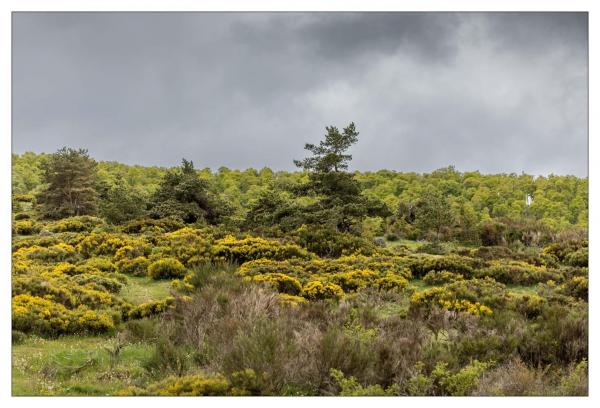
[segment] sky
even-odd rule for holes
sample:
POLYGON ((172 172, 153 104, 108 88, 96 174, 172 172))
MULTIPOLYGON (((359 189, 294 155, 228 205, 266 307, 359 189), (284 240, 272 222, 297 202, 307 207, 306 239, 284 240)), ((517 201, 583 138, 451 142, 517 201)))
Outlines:
POLYGON ((454 164, 457 170, 487 173, 571 174, 583 177, 588 175, 588 13, 13 13, 12 68, 12 152, 53 152, 63 146, 87 148, 94 159, 144 165, 177 166, 183 157, 192 160, 197 168, 208 167, 294 169, 293 160, 305 157, 304 144, 323 140, 326 125, 342 128, 352 121, 360 133, 358 143, 352 147, 351 170, 428 172, 454 164))

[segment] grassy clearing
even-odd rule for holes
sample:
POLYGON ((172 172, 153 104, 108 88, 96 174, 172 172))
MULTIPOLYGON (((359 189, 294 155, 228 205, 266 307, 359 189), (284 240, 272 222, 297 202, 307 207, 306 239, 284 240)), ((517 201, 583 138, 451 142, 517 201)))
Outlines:
POLYGON ((171 281, 167 280, 155 280, 145 277, 128 277, 130 283, 121 290, 120 295, 126 300, 136 305, 155 300, 163 299, 170 295, 171 287, 171 281))
POLYGON ((21 344, 12 346, 12 394, 16 396, 39 395, 109 395, 117 390, 130 385, 134 385, 145 378, 146 372, 142 366, 152 353, 152 346, 144 343, 124 345, 117 358, 111 358, 109 351, 114 348, 114 338, 103 336, 80 337, 76 336, 67 336, 57 339, 47 340, 36 337, 29 337, 21 344))
POLYGON ((388 248, 392 248, 404 246, 405 247, 412 251, 416 250, 417 248, 426 243, 428 242, 424 241, 417 241, 405 239, 399 239, 395 241, 386 241, 386 244, 388 248))
POLYGON ((523 295, 530 295, 537 294, 537 285, 523 286, 525 285, 506 285, 509 292, 516 294, 523 295))
POLYGON ((422 291, 432 286, 426 284, 423 280, 419 279, 413 279, 409 281, 408 287, 409 291, 411 289, 417 292, 418 292, 422 291))

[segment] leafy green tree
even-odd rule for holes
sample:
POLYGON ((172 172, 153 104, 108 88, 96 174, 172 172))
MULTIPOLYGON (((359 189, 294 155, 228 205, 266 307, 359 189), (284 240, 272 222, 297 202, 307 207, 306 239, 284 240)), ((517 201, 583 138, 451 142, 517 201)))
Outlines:
POLYGON ((301 160, 294 160, 295 165, 302 168, 309 173, 309 181, 299 186, 295 191, 298 196, 308 195, 316 198, 316 202, 304 209, 305 222, 309 224, 326 224, 342 232, 350 231, 354 228, 359 227, 363 219, 368 216, 388 216, 389 212, 386 205, 376 198, 364 196, 359 182, 355 179, 353 174, 346 172, 352 156, 345 152, 358 141, 358 135, 354 123, 350 123, 341 133, 335 126, 326 127, 327 133, 324 140, 318 145, 306 144, 305 149, 312 153, 312 156, 301 160))
POLYGON ((133 188, 129 187, 127 183, 119 176, 117 176, 115 184, 108 188, 102 197, 101 212, 103 217, 109 222, 114 224, 118 224, 138 218, 142 217, 145 213, 146 209, 146 197, 140 192, 133 188))
POLYGON ((415 225, 425 234, 433 232, 436 240, 440 240, 443 230, 452 226, 454 219, 449 201, 437 190, 433 189, 428 189, 421 197, 415 211, 415 225))
POLYGON ((175 217, 186 223, 194 223, 200 221, 204 221, 210 224, 215 224, 221 221, 223 216, 227 215, 230 211, 228 205, 224 202, 214 193, 210 191, 210 185, 208 181, 199 177, 191 161, 183 159, 182 165, 179 169, 167 172, 164 176, 158 188, 150 200, 150 216, 154 218, 175 217))
POLYGON ((98 211, 99 196, 97 190, 97 164, 88 154, 86 149, 75 149, 63 147, 55 153, 49 156, 42 166, 43 174, 43 182, 48 185, 37 196, 37 200, 41 217, 55 219, 72 216, 87 215, 95 215, 98 211))

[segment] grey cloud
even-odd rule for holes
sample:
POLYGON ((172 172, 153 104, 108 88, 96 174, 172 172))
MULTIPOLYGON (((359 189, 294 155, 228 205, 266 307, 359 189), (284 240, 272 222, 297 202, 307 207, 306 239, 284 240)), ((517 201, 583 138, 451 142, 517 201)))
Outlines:
POLYGON ((354 149, 353 169, 376 170, 381 168, 422 172, 453 164, 462 170, 571 174, 587 176, 587 13, 17 13, 13 15, 13 151, 53 151, 64 145, 88 147, 96 159, 151 165, 176 165, 182 156, 193 159, 197 166, 246 168, 268 166, 277 169, 293 169, 292 158, 302 157, 304 141, 319 141, 327 124, 342 126, 354 120, 362 136, 354 149))

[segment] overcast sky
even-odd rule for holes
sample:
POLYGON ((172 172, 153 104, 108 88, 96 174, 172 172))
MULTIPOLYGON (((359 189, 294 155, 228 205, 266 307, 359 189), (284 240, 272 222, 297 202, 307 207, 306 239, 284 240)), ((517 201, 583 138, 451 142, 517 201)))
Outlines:
POLYGON ((197 168, 209 167, 294 169, 292 159, 305 157, 304 142, 319 142, 328 124, 343 127, 353 120, 361 136, 353 149, 352 169, 427 172, 453 164, 460 171, 573 174, 587 177, 587 73, 587 13, 14 13, 13 18, 13 152, 52 152, 63 146, 88 148, 93 158, 134 164, 176 166, 183 156, 194 161, 197 168))

